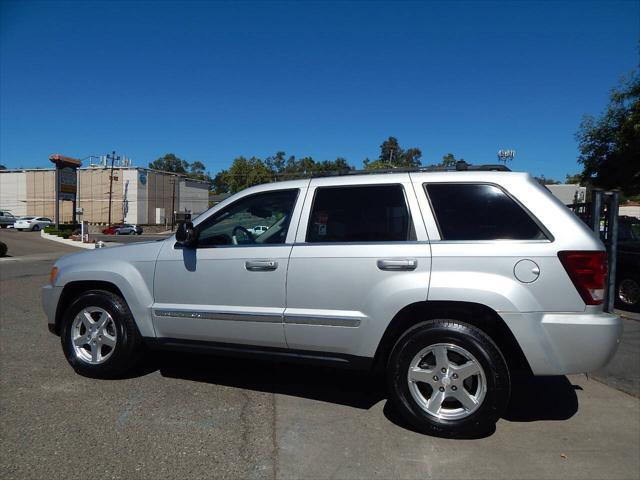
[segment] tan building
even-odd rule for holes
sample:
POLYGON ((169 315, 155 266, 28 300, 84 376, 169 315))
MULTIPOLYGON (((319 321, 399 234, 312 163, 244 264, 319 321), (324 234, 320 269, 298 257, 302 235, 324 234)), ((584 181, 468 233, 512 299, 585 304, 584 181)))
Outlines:
MULTIPOLYGON (((111 204, 111 223, 158 224, 170 223, 172 208, 176 211, 187 211, 194 215, 200 214, 208 208, 208 183, 187 178, 181 175, 142 168, 130 167, 118 167, 113 169, 113 182, 111 204)), ((50 169, 0 170, 0 209, 7 210, 17 216, 31 215, 44 216, 53 218, 55 214, 55 169, 50 169)), ((77 204, 78 218, 93 223, 107 223, 109 215, 109 193, 111 168, 89 167, 78 169, 78 187, 77 204)), ((71 222, 73 202, 63 200, 60 204, 61 222, 71 222)))

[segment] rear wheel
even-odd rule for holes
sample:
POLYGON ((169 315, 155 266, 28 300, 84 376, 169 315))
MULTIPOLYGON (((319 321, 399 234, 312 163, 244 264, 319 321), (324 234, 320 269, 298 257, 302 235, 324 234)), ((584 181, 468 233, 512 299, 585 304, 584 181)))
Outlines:
POLYGON ((140 357, 141 345, 141 338, 132 315, 125 301, 119 296, 107 291, 93 290, 82 294, 69 306, 64 314, 61 336, 62 348, 69 363, 78 374, 96 378, 113 378, 121 375, 135 366, 140 357))
POLYGON ((422 432, 445 436, 457 436, 484 432, 493 427, 507 406, 510 392, 510 381, 507 365, 497 346, 484 332, 468 324, 454 320, 432 320, 417 324, 402 335, 394 347, 387 366, 387 378, 391 400, 399 412, 413 427, 422 432))

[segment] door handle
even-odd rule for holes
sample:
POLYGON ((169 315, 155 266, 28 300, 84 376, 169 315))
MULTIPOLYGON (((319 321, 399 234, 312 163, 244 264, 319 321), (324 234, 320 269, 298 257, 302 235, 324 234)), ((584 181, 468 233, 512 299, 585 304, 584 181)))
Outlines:
POLYGON ((274 260, 254 260, 252 261, 246 261, 245 266, 248 271, 271 271, 276 270, 278 266, 278 262, 274 260))
POLYGON ((380 270, 399 271, 408 271, 415 270, 417 266, 417 259, 380 259, 377 261, 377 265, 380 270))

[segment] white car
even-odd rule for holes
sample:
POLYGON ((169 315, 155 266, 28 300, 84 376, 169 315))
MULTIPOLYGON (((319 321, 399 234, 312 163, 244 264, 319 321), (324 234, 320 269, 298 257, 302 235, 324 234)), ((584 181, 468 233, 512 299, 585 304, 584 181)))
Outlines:
POLYGON ((269 227, 263 225, 259 225, 249 229, 247 230, 255 236, 258 236, 262 234, 267 231, 269 227))
POLYGON ((45 217, 25 216, 18 219, 14 224, 14 229, 21 231, 23 230, 38 231, 48 226, 53 224, 52 219, 45 217))

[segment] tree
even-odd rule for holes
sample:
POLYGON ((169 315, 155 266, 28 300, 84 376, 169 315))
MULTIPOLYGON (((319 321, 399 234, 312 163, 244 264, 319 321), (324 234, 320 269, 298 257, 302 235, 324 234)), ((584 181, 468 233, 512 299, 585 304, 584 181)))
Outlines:
POLYGON ((585 116, 576 135, 579 145, 580 154, 578 160, 584 167, 581 177, 595 186, 608 189, 620 188, 626 196, 640 193, 640 75, 636 70, 627 81, 623 79, 620 86, 612 90, 609 104, 605 112, 597 119, 591 116, 585 116))
POLYGON ((7 167, 5 165, 1 165, 0 163, 0 170, 7 170, 7 167))
POLYGON ((265 183, 273 180, 273 171, 261 160, 255 157, 250 159, 240 156, 235 159, 229 169, 222 172, 214 178, 214 185, 217 192, 221 194, 220 190, 231 193, 235 193, 248 187, 265 183))
POLYGON ((405 168, 413 168, 421 166, 420 160, 422 153, 420 149, 414 147, 404 151, 399 144, 398 140, 394 137, 388 137, 380 146, 380 155, 378 159, 373 162, 366 158, 363 162, 365 170, 378 169, 405 168))
POLYGON ((190 164, 186 161, 179 158, 173 153, 169 153, 157 159, 153 162, 149 163, 149 168, 169 172, 186 174, 190 164))
POLYGON ((195 161, 189 164, 189 172, 187 173, 187 177, 204 181, 207 181, 211 186, 212 180, 210 176, 206 171, 206 167, 201 161, 195 161))
POLYGON ((565 181, 566 184, 581 184, 582 182, 582 175, 580 174, 576 174, 570 175, 572 174, 566 174, 565 181))
POLYGON ((268 157, 264 161, 256 157, 249 159, 242 157, 236 158, 229 169, 220 172, 211 180, 214 193, 234 193, 250 186, 280 180, 290 180, 300 178, 308 178, 315 173, 332 172, 336 173, 354 169, 344 158, 339 157, 333 161, 326 160, 318 163, 311 157, 305 157, 298 159, 292 155, 287 158, 285 152, 279 151, 274 156, 268 157))
POLYGON ((560 184, 561 182, 551 178, 546 178, 544 174, 543 174, 539 176, 535 176, 534 178, 539 184, 544 185, 553 185, 560 184))

